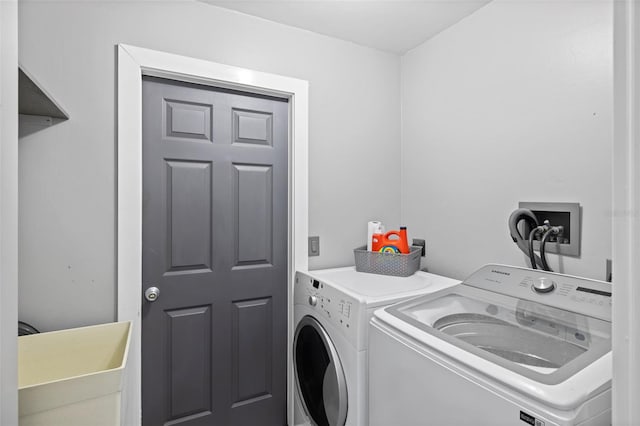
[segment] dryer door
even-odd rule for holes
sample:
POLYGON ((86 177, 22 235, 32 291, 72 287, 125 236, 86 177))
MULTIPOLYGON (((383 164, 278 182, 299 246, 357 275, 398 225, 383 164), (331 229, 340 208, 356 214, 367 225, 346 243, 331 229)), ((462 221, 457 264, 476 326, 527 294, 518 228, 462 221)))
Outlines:
POLYGON ((306 414, 315 425, 322 426, 343 426, 346 421, 348 400, 347 395, 346 380, 340 359, 333 343, 325 330, 316 319, 310 316, 305 316, 299 321, 294 338, 294 360, 297 389, 306 414))

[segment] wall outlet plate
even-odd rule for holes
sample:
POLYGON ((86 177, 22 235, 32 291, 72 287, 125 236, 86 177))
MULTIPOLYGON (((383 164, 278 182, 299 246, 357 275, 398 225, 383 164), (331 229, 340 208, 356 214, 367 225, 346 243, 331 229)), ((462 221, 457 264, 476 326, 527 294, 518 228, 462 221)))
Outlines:
MULTIPOLYGON (((581 208, 579 203, 536 202, 520 202, 519 207, 531 210, 536 216, 541 225, 545 220, 549 220, 552 226, 558 226, 560 225, 564 227, 564 233, 559 241, 548 242, 546 245, 546 252, 578 257, 580 256, 581 226, 581 208)), ((523 237, 528 238, 530 230, 529 227, 525 223, 523 237)), ((534 249, 539 251, 540 247, 540 241, 533 241, 534 249)))
POLYGON ((421 257, 425 257, 426 255, 426 241, 423 239, 413 239, 412 242, 412 246, 418 246, 422 247, 421 253, 421 257))
POLYGON ((309 257, 318 256, 320 255, 319 236, 311 236, 309 237, 308 238, 308 255, 309 257))

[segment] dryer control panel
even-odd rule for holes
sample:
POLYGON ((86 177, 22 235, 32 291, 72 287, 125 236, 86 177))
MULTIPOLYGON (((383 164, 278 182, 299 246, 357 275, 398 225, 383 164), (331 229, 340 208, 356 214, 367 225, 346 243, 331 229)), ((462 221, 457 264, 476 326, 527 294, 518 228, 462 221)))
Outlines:
POLYGON ((356 339, 357 337, 360 312, 360 305, 356 299, 340 291, 334 287, 303 273, 297 272, 294 295, 294 303, 297 305, 305 305, 314 311, 314 314, 320 316, 331 323, 350 338, 356 339))

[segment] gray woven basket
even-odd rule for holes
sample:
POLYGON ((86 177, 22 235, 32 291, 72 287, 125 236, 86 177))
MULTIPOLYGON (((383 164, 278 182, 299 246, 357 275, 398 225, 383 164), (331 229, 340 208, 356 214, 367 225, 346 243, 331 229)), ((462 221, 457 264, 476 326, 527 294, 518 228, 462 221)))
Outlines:
POLYGON ((367 251, 366 246, 362 246, 354 249, 355 265, 356 271, 377 274, 404 277, 412 275, 420 268, 421 247, 412 246, 410 254, 383 253, 367 251))

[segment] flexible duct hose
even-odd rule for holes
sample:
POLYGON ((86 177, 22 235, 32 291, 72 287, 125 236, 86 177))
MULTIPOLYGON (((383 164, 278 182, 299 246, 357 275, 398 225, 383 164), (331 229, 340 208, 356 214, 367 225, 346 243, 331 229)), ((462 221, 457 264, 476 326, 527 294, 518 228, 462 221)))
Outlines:
POLYGON ((539 225, 538 220, 531 210, 521 208, 514 211, 509 218, 509 228, 511 237, 525 255, 532 259, 531 264, 533 269, 535 269, 537 265, 543 266, 542 260, 534 253, 530 253, 528 241, 522 236, 518 228, 518 224, 523 220, 527 221, 531 229, 537 228, 539 225))

